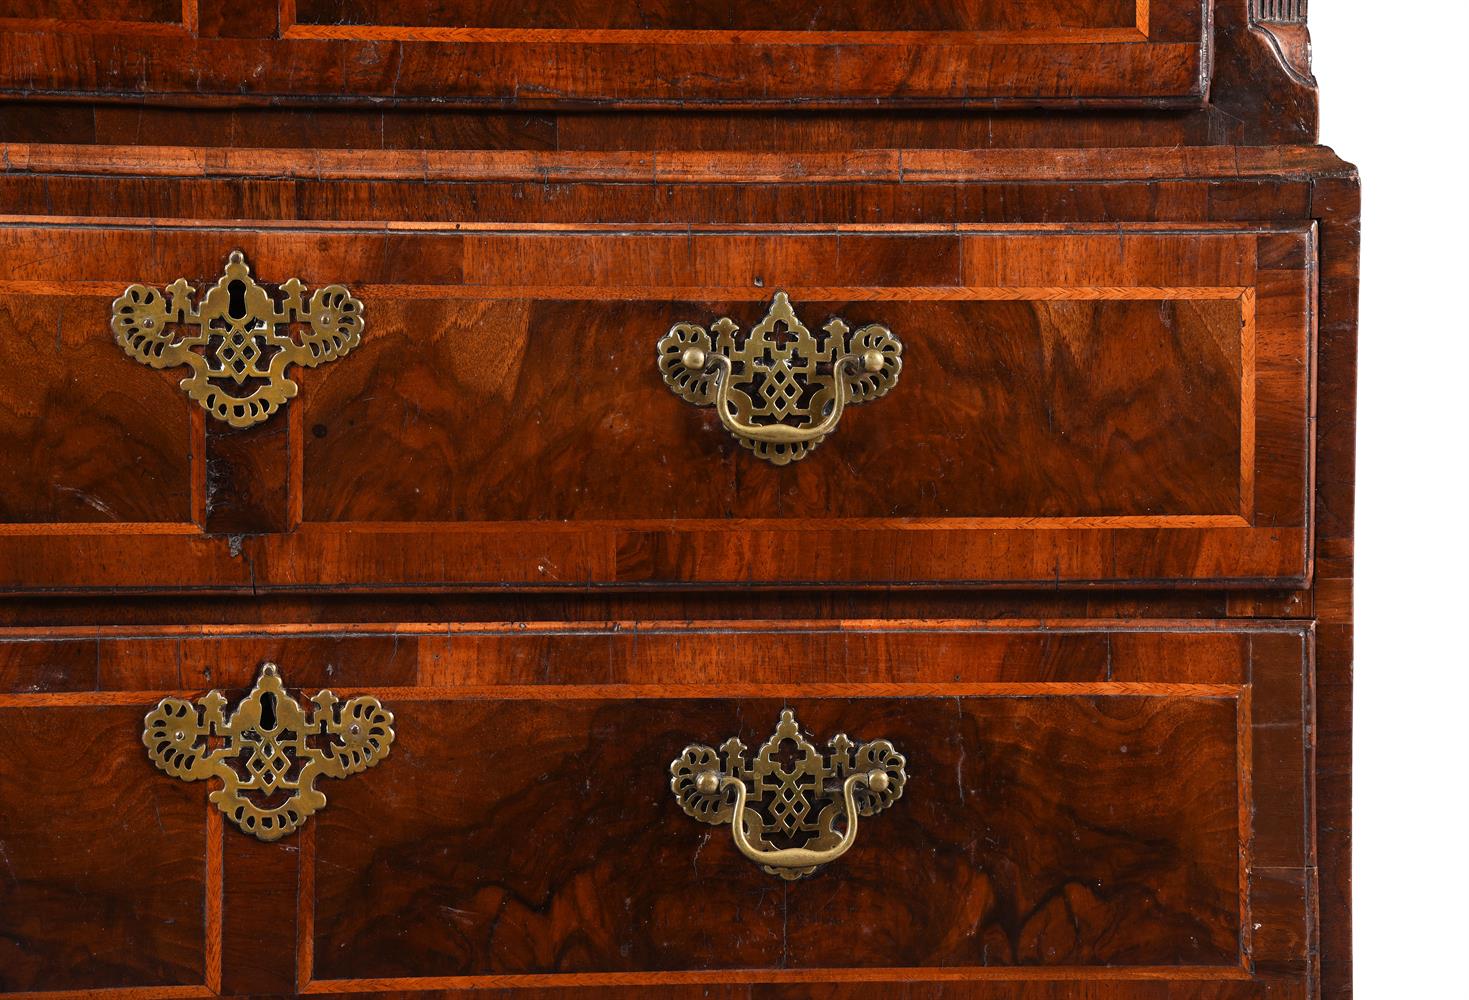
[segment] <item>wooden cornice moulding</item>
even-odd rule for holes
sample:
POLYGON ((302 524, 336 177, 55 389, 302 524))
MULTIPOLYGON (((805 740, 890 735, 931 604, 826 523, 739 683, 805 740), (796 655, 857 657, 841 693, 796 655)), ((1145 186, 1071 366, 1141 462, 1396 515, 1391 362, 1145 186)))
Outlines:
POLYGON ((834 183, 860 181, 895 183, 1004 181, 1035 178, 1038 169, 1051 180, 1148 181, 1195 177, 1227 178, 1348 176, 1355 168, 1321 145, 943 150, 905 149, 791 153, 670 151, 657 152, 496 150, 492 151, 333 150, 284 148, 252 149, 33 143, 4 143, 0 145, 0 176, 34 174, 200 178, 223 181, 235 178, 286 179, 326 182, 338 180, 464 181, 617 182, 692 184, 834 183))

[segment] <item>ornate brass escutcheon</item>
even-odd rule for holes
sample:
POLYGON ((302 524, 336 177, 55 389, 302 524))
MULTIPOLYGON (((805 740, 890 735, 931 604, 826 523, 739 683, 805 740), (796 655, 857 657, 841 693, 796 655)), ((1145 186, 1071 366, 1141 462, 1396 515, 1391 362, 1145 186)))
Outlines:
POLYGON ((145 717, 142 738, 152 762, 168 775, 189 781, 218 777, 223 786, 209 794, 210 801, 243 831, 269 843, 291 833, 326 804, 326 796, 314 787, 318 777, 344 778, 373 766, 388 756, 394 739, 393 716, 375 697, 359 696, 342 703, 327 689, 310 699, 315 709, 310 718, 284 687, 275 664, 265 663, 253 689, 227 718, 225 695, 215 689, 196 702, 167 697, 145 717))
POLYGON ((730 822, 736 848, 765 871, 787 880, 796 880, 843 856, 855 843, 859 817, 875 816, 901 797, 907 780, 905 759, 887 739, 857 744, 841 733, 828 742, 830 753, 824 756, 801 731, 792 711, 784 710, 774 735, 764 743, 751 762, 746 758, 744 745, 737 737, 727 740, 718 750, 702 745, 689 745, 670 766, 672 791, 687 815, 711 826, 730 822))
POLYGON ((344 356, 359 344, 364 325, 362 304, 345 286, 333 284, 318 289, 306 300, 303 283, 293 277, 280 286, 281 302, 254 280, 240 250, 231 253, 223 276, 195 302, 195 289, 182 277, 162 291, 146 285, 132 284, 112 304, 111 326, 117 342, 131 358, 157 369, 185 365, 191 372, 179 386, 215 418, 241 428, 264 421, 298 392, 298 384, 285 374, 291 363, 311 368, 344 356))
POLYGON ((708 329, 686 321, 676 324, 657 343, 658 364, 665 382, 680 398, 699 406, 713 406, 725 428, 759 457, 780 466, 801 460, 835 429, 847 406, 881 398, 897 383, 902 367, 902 342, 886 327, 872 323, 853 332, 843 320, 834 317, 815 336, 797 317, 785 292, 777 292, 765 318, 745 335, 729 317, 719 319, 708 329))

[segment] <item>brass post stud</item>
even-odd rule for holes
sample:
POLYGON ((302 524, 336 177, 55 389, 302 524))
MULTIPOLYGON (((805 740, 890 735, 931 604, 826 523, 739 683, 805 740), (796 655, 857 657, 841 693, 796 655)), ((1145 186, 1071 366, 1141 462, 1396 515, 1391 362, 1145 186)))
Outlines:
POLYGON ((876 793, 880 794, 886 791, 890 786, 890 776, 886 771, 879 769, 874 769, 867 772, 866 777, 866 783, 869 789, 876 793))
POLYGON ((691 346, 684 351, 681 358, 683 365, 688 369, 695 372, 702 371, 707 363, 707 356, 704 350, 695 346, 691 346))
POLYGON ((862 355, 863 363, 863 367, 866 372, 875 374, 882 371, 885 363, 885 359, 883 353, 877 350, 868 350, 862 355))
POLYGON ((721 784, 720 775, 714 771, 703 771, 695 778, 695 788, 700 794, 712 796, 718 792, 721 784))

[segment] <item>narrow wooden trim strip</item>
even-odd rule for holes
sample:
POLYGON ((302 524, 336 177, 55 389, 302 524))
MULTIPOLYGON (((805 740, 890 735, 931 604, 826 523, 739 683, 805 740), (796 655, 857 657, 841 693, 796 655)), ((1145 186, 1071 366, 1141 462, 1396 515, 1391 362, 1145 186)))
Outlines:
POLYGON ((305 985, 303 992, 310 994, 471 989, 515 989, 545 987, 621 987, 687 985, 766 985, 835 982, 940 982, 1197 981, 1248 981, 1254 977, 1237 967, 1171 967, 1141 966, 1129 968, 1107 967, 891 967, 869 968, 756 969, 612 973, 518 974, 340 980, 317 980, 305 985))
MULTIPOLYGON (((367 691, 386 702, 461 701, 519 701, 720 700, 750 698, 864 699, 869 698, 895 698, 912 699, 969 697, 980 698, 1153 697, 1209 699, 1230 699, 1239 697, 1239 685, 1160 682, 831 683, 770 683, 718 684, 536 684, 403 687, 347 685, 332 686, 340 696, 367 691)), ((14 694, 0 694, 0 708, 106 707, 155 704, 178 691, 76 691, 14 694)))
MULTIPOLYGON (((416 183, 458 180, 479 183, 501 179, 602 180, 725 184, 768 180, 804 184, 821 181, 956 182, 1035 182, 1037 150, 1025 149, 935 150, 874 150, 863 152, 697 152, 485 150, 384 151, 271 148, 247 149, 76 144, 0 143, 0 172, 204 177, 220 179, 242 176, 319 181, 347 179, 407 180, 416 183)), ((1328 149, 1312 146, 1248 147, 1215 147, 1090 149, 1082 147, 1044 150, 1049 184, 1059 180, 1094 182, 1132 181, 1148 184, 1171 181, 1199 184, 1221 178, 1258 177, 1305 180, 1326 175, 1352 176, 1353 170, 1328 149)), ((1170 225, 1200 227, 1199 222, 1170 225)))
POLYGON ((203 535, 203 529, 199 524, 191 522, 64 522, 16 522, 0 523, 0 535, 33 536, 63 535, 67 536, 112 535, 148 536, 153 535, 203 535))
POLYGON ((0 993, 0 1000, 208 1000, 218 995, 216 991, 202 985, 179 986, 105 987, 94 989, 0 993))
MULTIPOLYGON (((982 286, 816 286, 790 285, 782 289, 806 301, 1000 301, 1219 300, 1240 299, 1254 290, 1239 286, 982 286)), ((716 286, 609 286, 445 283, 441 285, 403 284, 353 284, 358 295, 404 299, 530 299, 560 301, 664 301, 697 300, 768 302, 772 289, 716 286)), ((62 281, 0 279, 0 293, 40 297, 115 296, 121 291, 121 281, 62 281)), ((674 235, 639 233, 604 234, 611 238, 622 236, 674 235)), ((923 232, 914 236, 943 236, 952 234, 923 232)), ((808 234, 778 233, 797 237, 808 234)))
POLYGON ((938 683, 891 682, 857 683, 794 683, 771 682, 703 684, 527 684, 406 687, 358 686, 345 685, 332 689, 340 695, 368 690, 385 702, 458 701, 523 701, 716 700, 772 698, 837 699, 1056 698, 1093 697, 1147 697, 1207 699, 1238 699, 1241 691, 1240 685, 1173 682, 1004 682, 938 683))
POLYGON ((1256 408, 1257 353, 1256 294, 1254 287, 1242 290, 1240 301, 1242 318, 1241 341, 1240 484, 1241 503, 1240 515, 1248 523, 1253 525, 1255 517, 1255 487, 1257 462, 1256 445, 1257 413, 1256 408))
POLYGON ((296 952, 296 987, 298 991, 305 990, 312 980, 314 957, 314 932, 316 853, 315 823, 307 823, 298 833, 298 886, 296 952))
POLYGON ((193 35, 196 23, 190 24, 186 2, 179 22, 149 21, 135 21, 111 19, 63 18, 44 17, 32 18, 0 17, 0 32, 144 36, 181 38, 193 35))
MULTIPOLYGON (((1250 877, 1253 864, 1254 795, 1253 782, 1253 716, 1252 712, 1253 684, 1245 684, 1236 703, 1237 727, 1236 749, 1237 757, 1237 779, 1239 786, 1239 808, 1237 840, 1239 847, 1240 962, 1242 968, 1248 971, 1253 963, 1254 939, 1252 921, 1250 877)), ((1248 655, 1253 658, 1253 644, 1248 655)))
POLYGON ((968 48, 991 46, 1154 44, 1136 23, 1126 26, 1087 28, 1003 29, 968 31, 919 30, 756 30, 683 28, 661 29, 553 28, 399 25, 305 24, 295 22, 281 32, 282 39, 420 43, 582 45, 668 45, 684 47, 707 45, 758 45, 808 47, 836 45, 878 49, 896 45, 968 48))
POLYGON ((224 863, 224 831, 223 814, 211 803, 206 800, 206 883, 205 906, 205 986, 216 995, 222 990, 223 910, 224 863))
POLYGON ((227 637, 306 636, 548 636, 604 636, 631 640, 643 635, 754 634, 833 634, 856 633, 900 634, 965 633, 991 634, 1234 633, 1245 635, 1267 633, 1310 634, 1314 624, 1308 620, 1272 619, 1144 619, 1018 618, 1014 619, 846 619, 650 620, 484 622, 336 623, 43 626, 0 628, 0 642, 64 641, 70 639, 213 639, 227 637))

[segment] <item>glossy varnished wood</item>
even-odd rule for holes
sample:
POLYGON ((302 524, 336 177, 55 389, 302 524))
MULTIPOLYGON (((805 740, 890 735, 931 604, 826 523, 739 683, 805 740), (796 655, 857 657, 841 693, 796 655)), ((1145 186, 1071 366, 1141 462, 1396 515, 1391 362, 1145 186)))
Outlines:
POLYGON ((283 0, 248 10, 204 0, 184 0, 182 10, 90 9, 86 16, 48 17, 32 3, 0 9, 0 26, 8 56, 0 65, 0 91, 80 97, 224 103, 361 103, 372 100, 495 107, 877 105, 962 106, 1197 106, 1208 89, 1206 5, 1199 0, 1075 0, 1059 10, 1042 2, 936 5, 900 11, 884 4, 751 9, 680 1, 641 5, 636 13, 608 16, 606 4, 376 4, 283 0))
MULTIPOLYGON (((137 367, 109 381, 73 380, 116 348, 60 309, 13 312, 0 435, 19 455, 0 485, 5 532, 40 537, 34 549, 0 539, 0 570, 21 579, 131 581, 131 589, 58 594, 46 588, 0 601, 0 795, 28 797, 61 719, 60 746, 77 747, 94 720, 121 747, 138 714, 161 695, 225 685, 236 697, 262 659, 291 658, 297 685, 385 693, 445 719, 535 719, 559 777, 672 698, 697 710, 793 701, 807 718, 863 736, 855 713, 931 713, 906 741, 1009 713, 1037 712, 1013 739, 1003 727, 971 725, 964 758, 943 747, 945 814, 992 794, 971 831, 988 822, 1012 832, 1025 824, 985 787, 986 759, 1018 761, 1027 812, 1055 830, 1026 836, 1007 877, 965 864, 894 911, 859 847, 845 883, 838 865, 806 885, 842 910, 781 894, 781 955, 817 953, 862 914, 865 945, 851 965, 751 965, 732 975, 674 968, 651 935, 596 893, 618 877, 555 836, 537 872, 540 910, 514 895, 522 870, 469 850, 475 826, 509 830, 512 815, 531 824, 616 806, 586 795, 570 808, 551 789, 474 774, 423 809, 483 880, 480 900, 398 828, 371 859, 353 846, 352 816, 430 792, 401 786, 382 800, 348 782, 353 811, 273 846, 223 836, 199 789, 169 781, 117 749, 102 768, 49 767, 68 805, 88 788, 108 815, 72 811, 58 827, 0 814, 0 904, 6 885, 23 885, 23 908, 0 907, 0 990, 103 990, 102 998, 335 993, 527 998, 1095 999, 1350 997, 1351 587, 1358 198, 1356 173, 1317 142, 1304 5, 1215 0, 1207 27, 1188 3, 1135 8, 1110 0, 892 5, 0 2, 0 212, 28 227, 65 218, 75 226, 220 228, 370 234, 369 286, 435 263, 412 238, 457 227, 572 227, 601 235, 657 224, 684 234, 702 227, 1182 226, 1179 260, 1195 259, 1187 233, 1233 227, 1311 232, 1309 574, 1244 587, 1132 578, 1126 588, 927 589, 895 558, 893 581, 913 588, 532 590, 479 568, 489 590, 261 591, 254 580, 355 565, 362 572, 397 574, 406 560, 465 560, 466 535, 426 548, 421 519, 350 556, 304 516, 433 516, 438 511, 577 517, 635 502, 601 477, 582 496, 556 487, 582 467, 543 448, 520 477, 484 478, 483 459, 515 444, 488 440, 454 405, 431 433, 369 388, 397 373, 382 357, 365 385, 342 371, 318 371, 277 427, 222 434, 186 405, 166 374, 137 367), (1237 965, 1130 965, 1179 943, 1185 917, 1204 933, 1181 960, 1213 960, 1228 920, 1199 894, 1225 891, 1213 877, 1189 880, 1186 904, 1150 912, 1155 934, 1109 965, 1080 964, 1125 940, 1139 918, 1125 895, 1056 881, 1041 861, 1079 870, 1125 856, 1125 836, 1093 857, 1069 851, 1087 829, 1046 811, 1066 799, 1095 806, 1104 794, 1083 779, 1094 757, 1112 787, 1158 755, 1121 763, 1096 731, 1155 716, 1186 720, 1150 746, 1180 748, 1203 732, 1195 773, 1221 774, 1221 730, 1198 706, 1245 706, 1237 965), (593 65, 572 50, 595 36, 631 69, 616 84, 656 105, 496 88, 526 66, 487 57, 518 46, 538 79, 593 65), (406 930, 402 949, 362 914, 397 892, 442 935, 406 930), (153 867, 182 871, 193 909, 166 913, 152 900, 122 902, 151 886, 153 867), (177 579, 179 567, 216 574, 230 592, 158 596, 135 585, 177 579), (1171 86, 1168 47, 1207 45, 1208 76, 1171 86), (739 72, 676 73, 741 34, 739 72), (385 452, 403 450, 441 470, 426 499, 385 452), (347 484, 352 450, 393 484, 392 500, 347 484), (1075 737, 1088 743, 1072 774, 1032 751, 1075 737), (321 402, 371 413, 376 454, 321 402), (779 71, 745 77, 757 46, 795 57, 779 71), (890 57, 819 69, 840 45, 890 57), (374 888, 338 873, 341 858, 384 876, 374 888), (493 923, 492 892, 519 907, 513 927, 493 923), (965 964, 983 930, 991 965, 965 964), (542 476, 545 506, 531 503, 527 480, 542 476), (136 834, 128 844, 100 831, 119 822, 136 834)), ((1199 437, 1202 415, 1163 428, 1156 416, 1180 395, 1203 392, 1202 410, 1229 411, 1231 382, 1164 316, 1125 320, 1171 361, 1161 379, 1106 367, 1106 354, 1066 354, 1123 380, 1094 394, 1081 378, 1054 383, 1077 448, 1098 447, 1125 468, 1134 438, 1150 426, 1120 401, 1141 392, 1153 435, 1134 439, 1168 474, 1121 500, 1202 507, 1226 494, 1227 434, 1199 437), (1190 441, 1185 454, 1160 446, 1169 434, 1190 441)), ((1034 339, 1045 310, 1077 309, 1076 300, 910 302, 949 340, 975 316, 1006 331, 1007 343, 1034 339)), ((862 840, 896 818, 940 859, 983 855, 998 873, 1014 852, 895 810, 864 826, 862 840)), ((1107 496, 1110 464, 1055 464, 1059 439, 1036 452, 1070 501, 1107 496)), ((1299 465, 1294 440, 1261 426, 1257 504, 1299 465)), ((1172 822, 1148 843, 1201 844, 1184 790, 1139 783, 1172 822)), ((438 322, 412 384, 442 385, 466 330, 438 322)), ((606 297, 533 302, 535 324, 595 321, 606 297)), ((1191 866, 1209 853, 1147 851, 1129 886, 1191 866)), ((734 852, 675 810, 703 873, 734 852)), ((1005 477, 969 475, 969 497, 993 504, 1026 469, 1004 461, 1005 477)), ((687 566, 667 545, 618 549, 619 565, 687 566)), ((432 759, 493 763, 495 751, 432 738, 432 759)), ((544 540, 497 536, 498 558, 525 562, 545 555, 544 540)), ((54 269, 56 284, 89 259, 38 263, 47 247, 16 248, 12 263, 54 269)), ((942 261, 869 258, 873 271, 916 278, 942 261)), ((1264 272, 1291 272, 1300 258, 1288 239, 1258 258, 1264 272)), ((832 502, 810 476, 792 491, 777 484, 763 498, 832 502)), ((499 369, 482 363, 447 383, 466 394, 499 369)), ((671 885, 618 882, 639 900, 672 899, 671 885)), ((664 299, 702 308, 754 306, 754 298, 664 299)), ((1018 417, 976 392, 968 402, 988 419, 1018 417)), ((824 309, 889 304, 848 294, 821 300, 824 309)), ((737 718, 731 730, 759 738, 774 719, 737 718)), ((87 314, 109 291, 85 288, 71 308, 87 314)), ((720 462, 719 431, 689 437, 720 462)), ((943 510, 951 495, 893 498, 943 510)), ((1269 413, 1268 379, 1256 382, 1256 413, 1269 413)), ((715 930, 731 924, 718 909, 696 917, 715 930)))
MULTIPOLYGON (((1310 374, 1315 251, 1310 227, 1091 230, 1030 227, 952 231, 904 226, 674 234, 546 228, 468 233, 400 225, 391 237, 345 230, 57 226, 14 229, 17 247, 39 238, 56 251, 46 262, 16 261, 8 289, 26 301, 95 287, 98 316, 114 290, 136 279, 159 285, 239 248, 263 276, 292 273, 311 284, 346 283, 369 303, 371 332, 350 359, 299 377, 303 397, 271 424, 240 435, 213 431, 204 480, 205 535, 177 522, 82 534, 58 522, 28 535, 16 523, 0 544, 67 566, 68 577, 44 581, 34 560, 24 570, 33 587, 251 588, 474 586, 485 580, 537 586, 692 583, 1037 584, 1063 580, 1131 586, 1163 580, 1291 583, 1308 572, 1310 374), (676 321, 738 314, 747 328, 763 314, 772 288, 788 290, 813 327, 834 316, 889 325, 908 341, 905 379, 890 400, 855 413, 813 457, 790 470, 765 466, 741 451, 710 415, 687 407, 660 384, 650 344, 676 321), (130 581, 110 559, 96 576, 64 553, 82 543, 94 551, 154 552, 130 581), (374 461, 386 446, 402 460, 382 469, 374 461), (86 275, 47 261, 89 261, 86 275)), ((177 464, 176 483, 194 482, 191 465, 177 464)))
MULTIPOLYGON (((273 658, 306 689, 372 690, 395 709, 400 745, 367 782, 331 783, 330 804, 296 839, 261 846, 232 829, 182 843, 200 865, 222 862, 222 924, 211 923, 225 991, 233 993, 611 986, 909 980, 978 997, 1034 980, 1146 997, 1149 982, 1171 982, 1180 995, 1235 995, 1236 987, 1291 991, 1310 963, 1304 883, 1313 850, 1309 829, 1310 627, 1236 624, 1031 626, 917 621, 869 624, 520 626, 461 625, 337 628, 88 630, 90 658, 65 631, 9 632, 0 642, 12 694, 0 695, 0 713, 34 729, 92 712, 136 719, 161 693, 222 686, 238 698, 261 658, 273 658), (912 783, 898 805, 864 826, 858 848, 817 878, 782 887, 677 809, 667 791, 666 763, 687 741, 762 740, 782 706, 793 706, 812 733, 892 738, 909 755, 912 783), (45 691, 23 682, 28 663, 51 665, 45 691), (743 681, 729 681, 729 662, 743 663, 743 681), (137 691, 101 678, 139 680, 137 691)), ((202 828, 211 809, 193 786, 119 773, 195 810, 202 828)), ((28 857, 19 872, 49 891, 64 876, 28 857)), ((92 777, 65 776, 54 794, 75 796, 92 777)), ((139 965, 158 960, 152 944, 134 956, 139 965)), ((109 755, 152 769, 120 747, 109 755)))

